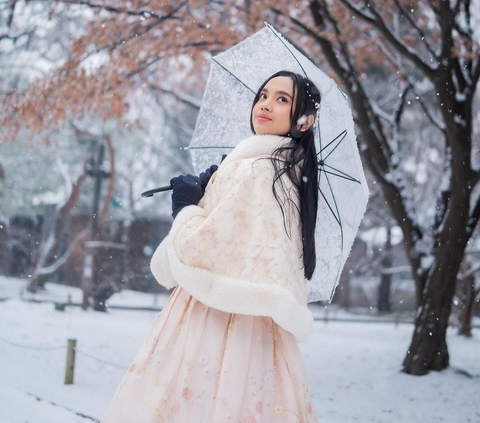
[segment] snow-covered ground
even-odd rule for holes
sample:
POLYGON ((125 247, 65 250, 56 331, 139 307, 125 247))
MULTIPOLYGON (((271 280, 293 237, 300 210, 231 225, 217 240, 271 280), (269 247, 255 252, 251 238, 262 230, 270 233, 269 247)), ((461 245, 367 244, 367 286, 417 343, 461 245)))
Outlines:
MULTIPOLYGON (((28 303, 17 298, 26 281, 0 277, 0 297, 11 298, 0 303, 0 423, 85 423, 100 420, 123 375, 155 320, 157 312, 111 310, 107 313, 85 312, 78 308, 69 308, 64 312, 55 311, 52 304, 28 303), (77 352, 74 385, 64 385, 67 338, 77 339, 77 352)), ((475 329, 473 339, 467 339, 457 336, 454 328, 449 328, 448 337, 451 367, 442 372, 420 377, 410 376, 400 372, 401 364, 412 336, 413 324, 369 323, 336 322, 315 321, 313 334, 306 343, 299 344, 304 359, 307 378, 320 423, 404 423, 440 423, 480 423, 480 330, 475 329)), ((162 306, 167 297, 124 291, 112 299, 112 303, 162 306)), ((53 298, 63 301, 69 293, 76 302, 80 294, 78 289, 47 284, 48 292, 40 295, 45 299, 53 298)))

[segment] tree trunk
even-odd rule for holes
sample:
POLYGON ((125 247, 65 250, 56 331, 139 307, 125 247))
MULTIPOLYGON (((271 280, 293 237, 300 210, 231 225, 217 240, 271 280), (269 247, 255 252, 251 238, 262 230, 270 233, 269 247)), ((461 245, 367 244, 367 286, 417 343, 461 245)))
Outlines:
MULTIPOLYGON (((432 294, 433 297, 425 296, 426 302, 420 306, 420 312, 415 321, 415 332, 406 356, 403 362, 403 371, 408 374, 421 375, 428 374, 430 370, 443 370, 449 366, 449 355, 446 343, 446 334, 450 312, 450 305, 447 300, 449 296, 447 291, 446 295, 432 294)), ((438 285, 442 282, 430 280, 431 285, 438 285)))
POLYGON ((417 313, 414 336, 403 363, 404 372, 417 375, 427 374, 431 370, 442 370, 449 366, 449 356, 446 341, 446 333, 458 274, 470 236, 468 229, 471 195, 473 183, 471 165, 472 104, 457 101, 452 91, 445 88, 454 85, 450 73, 446 71, 436 82, 439 97, 446 107, 441 108, 446 128, 445 133, 451 156, 450 164, 451 168, 448 201, 443 212, 434 229, 434 243, 432 253, 435 259, 429 270, 417 313))
MULTIPOLYGON (((100 286, 98 282, 98 275, 97 273, 99 268, 98 263, 98 258, 95 253, 93 256, 93 274, 91 290, 86 290, 85 295, 91 295, 94 303, 94 309, 98 311, 106 311, 105 304, 106 300, 116 291, 108 284, 108 286, 100 286)), ((99 224, 104 221, 107 216, 113 195, 116 177, 115 166, 115 151, 110 136, 106 135, 105 138, 105 142, 108 152, 108 158, 110 166, 108 183, 103 205, 97 223, 99 224)), ((84 298, 82 303, 83 307, 87 306, 88 300, 84 298)), ((96 228, 95 238, 96 240, 99 234, 98 228, 96 228)))
POLYGON ((465 247, 459 246, 452 248, 446 243, 438 252, 434 266, 428 277, 420 304, 417 311, 414 334, 406 356, 403 362, 403 371, 408 374, 419 375, 428 374, 430 370, 443 370, 449 366, 449 355, 446 340, 446 335, 453 297, 455 292, 456 276, 463 258, 465 247))
MULTIPOLYGON (((53 205, 48 208, 43 224, 42 233, 42 242, 33 274, 32 280, 27 288, 28 291, 35 292, 44 287, 45 283, 52 278, 53 274, 59 270, 66 262, 73 248, 69 248, 66 253, 49 265, 46 264, 51 260, 54 253, 58 248, 58 243, 59 235, 64 228, 63 224, 66 217, 75 206, 79 198, 82 185, 86 178, 86 173, 82 172, 72 187, 70 196, 62 206, 53 205)), ((70 247, 75 246, 74 243, 79 240, 75 238, 70 247)))
POLYGON ((46 261, 50 256, 52 251, 55 246, 55 232, 57 221, 57 207, 53 204, 49 204, 46 208, 42 225, 42 235, 41 242, 32 279, 27 287, 27 291, 35 293, 44 288, 45 283, 51 275, 49 274, 45 275, 40 273, 40 272, 46 261))
POLYGON ((475 278, 474 274, 470 274, 463 282, 463 293, 461 313, 460 326, 457 334, 468 337, 472 337, 472 320, 476 305, 476 296, 480 293, 480 289, 475 292, 475 278))

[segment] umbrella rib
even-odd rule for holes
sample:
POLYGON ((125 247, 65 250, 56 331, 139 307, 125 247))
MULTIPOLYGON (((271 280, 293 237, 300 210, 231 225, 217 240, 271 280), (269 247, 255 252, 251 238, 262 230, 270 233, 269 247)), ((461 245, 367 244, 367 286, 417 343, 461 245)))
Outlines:
POLYGON ((338 220, 337 220, 340 226, 341 227, 342 227, 341 222, 340 214, 338 208, 333 191, 327 174, 325 174, 325 177, 331 193, 332 195, 332 196, 336 211, 338 215, 338 220))
POLYGON ((333 172, 328 171, 324 169, 319 169, 324 172, 332 175, 335 176, 351 181, 356 182, 360 182, 355 179, 351 177, 344 176, 340 174, 337 174, 333 172))
POLYGON ((323 192, 319 186, 319 190, 322 196, 325 201, 325 202, 329 208, 332 214, 339 225, 341 225, 340 221, 339 220, 335 214, 335 213, 329 203, 323 192))
POLYGON ((303 67, 293 52, 292 52, 288 46, 276 32, 270 24, 266 22, 266 25, 272 32, 282 43, 287 49, 296 61, 299 66, 302 70, 303 72, 305 77, 307 77, 307 74, 303 67))
POLYGON ((232 76, 239 82, 243 85, 251 92, 254 94, 256 94, 256 92, 255 92, 242 81, 236 76, 226 68, 213 57, 212 56, 212 60, 225 70, 228 73, 232 76))
POLYGON ((335 146, 327 155, 324 160, 326 160, 340 144, 345 138, 346 136, 346 130, 345 133, 343 136, 338 142, 335 146))
MULTIPOLYGON (((347 134, 347 132, 345 129, 340 135, 335 138, 337 138, 343 134, 342 138, 341 138, 328 154, 326 156, 324 159, 325 161, 333 152, 340 144, 345 138, 347 134)), ((332 142, 335 141, 334 139, 332 142)), ((330 142, 329 145, 331 144, 330 142)))
MULTIPOLYGON (((326 167, 328 167, 333 170, 340 173, 340 174, 344 175, 345 178, 350 180, 353 181, 360 183, 360 181, 359 181, 350 175, 349 175, 342 171, 336 168, 325 163, 323 165, 326 167)), ((333 174, 335 173, 329 172, 333 174)), ((337 175, 335 176, 339 176, 341 175, 337 175)))
POLYGON ((183 148, 187 150, 204 149, 208 149, 221 148, 232 149, 236 147, 228 146, 193 146, 191 147, 185 147, 183 148))
MULTIPOLYGON (((345 130, 343 131, 339 134, 330 142, 324 147, 322 148, 321 149, 319 153, 317 153, 317 155, 321 153, 326 148, 331 144, 337 140, 341 135, 347 132, 347 130, 345 130)), ((342 139, 343 141, 343 138, 342 139)))
MULTIPOLYGON (((327 173, 325 176, 335 205, 335 207, 338 213, 338 221, 340 226, 340 230, 341 250, 341 255, 343 252, 344 246, 343 227, 341 223, 341 219, 340 214, 338 211, 338 207, 329 180, 327 173)), ((336 279, 338 279, 340 272, 341 268, 341 264, 338 269, 336 279)), ((335 283, 333 288, 332 293, 335 288, 335 283)))

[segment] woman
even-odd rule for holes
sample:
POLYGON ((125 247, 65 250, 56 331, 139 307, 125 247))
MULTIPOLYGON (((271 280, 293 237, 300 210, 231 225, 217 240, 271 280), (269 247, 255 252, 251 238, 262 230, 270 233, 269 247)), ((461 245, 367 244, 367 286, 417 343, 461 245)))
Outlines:
POLYGON ((302 358, 297 343, 306 339, 310 333, 313 317, 307 306, 307 287, 315 266, 314 234, 317 208, 317 173, 313 126, 320 95, 312 82, 298 74, 282 71, 271 76, 258 90, 251 112, 251 128, 255 135, 240 142, 218 167, 212 166, 198 177, 190 175, 172 178, 172 203, 174 222, 171 230, 152 256, 151 271, 160 284, 168 288, 175 288, 118 388, 102 423, 200 422, 270 423, 317 422, 306 382, 302 358))

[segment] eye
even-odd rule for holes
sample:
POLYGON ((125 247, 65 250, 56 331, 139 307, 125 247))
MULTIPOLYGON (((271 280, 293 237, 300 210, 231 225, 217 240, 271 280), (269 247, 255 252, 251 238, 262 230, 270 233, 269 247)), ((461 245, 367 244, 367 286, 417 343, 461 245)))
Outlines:
POLYGON ((279 97, 278 99, 283 101, 281 102, 288 103, 288 101, 286 97, 279 97))
POLYGON ((261 93, 259 98, 266 98, 266 94, 262 93, 261 93))

